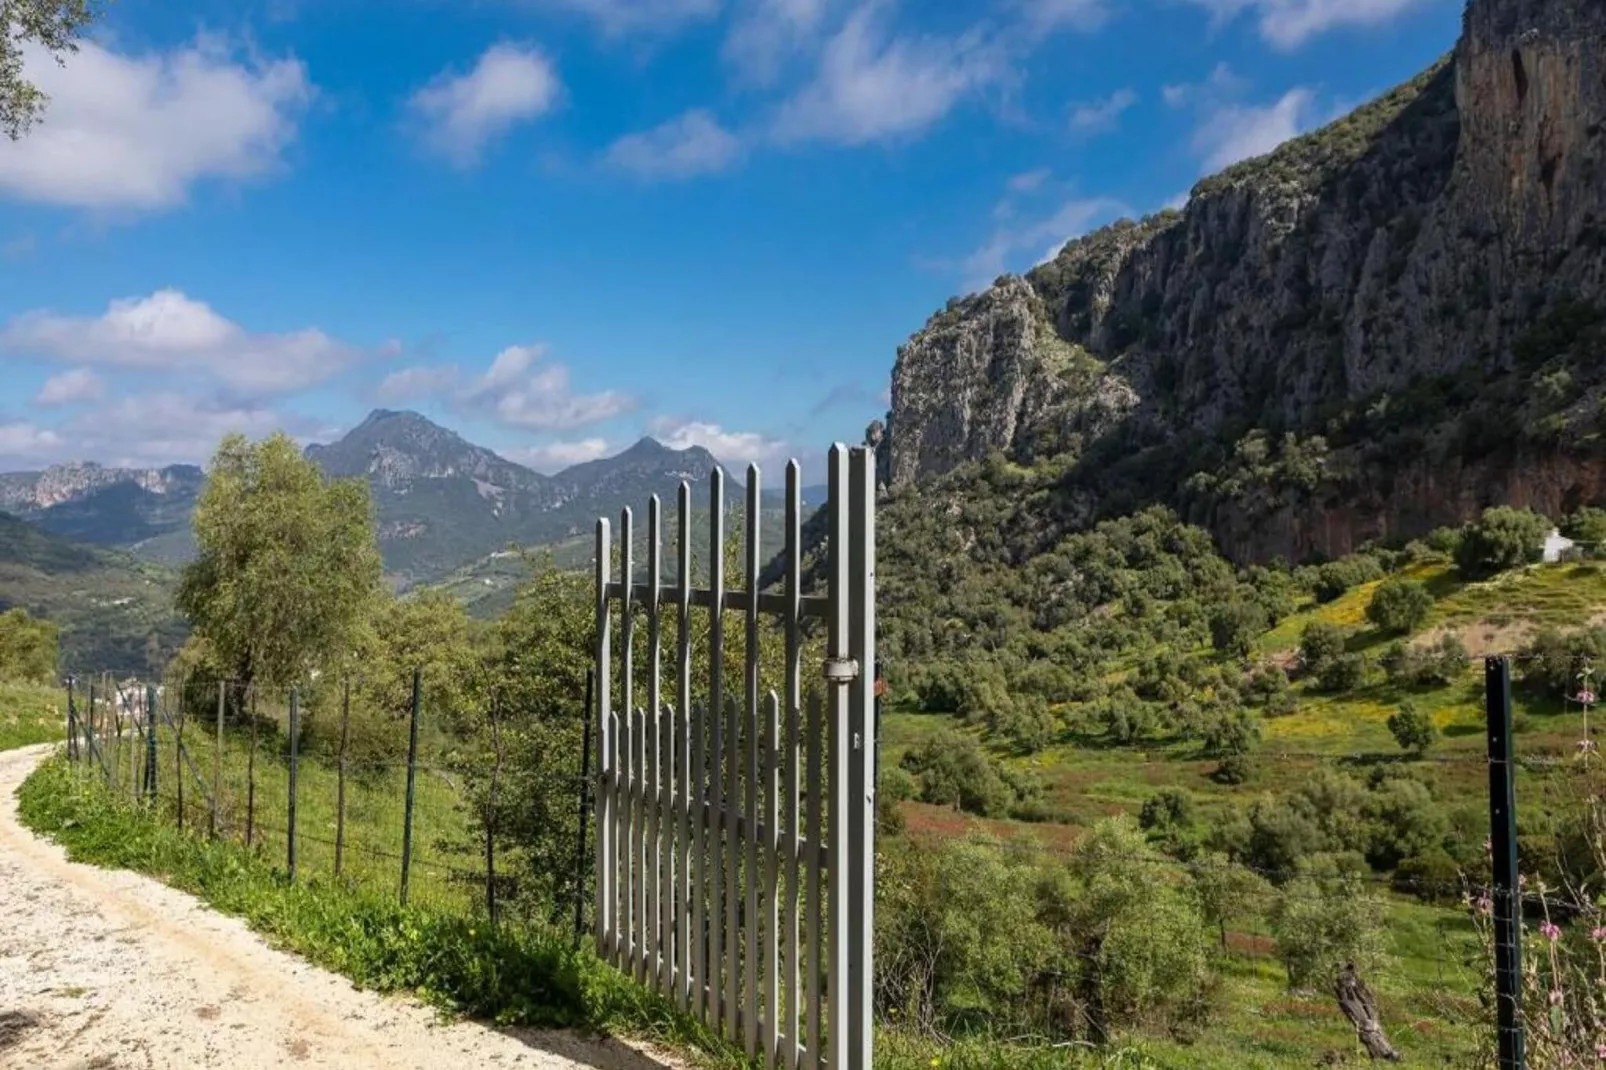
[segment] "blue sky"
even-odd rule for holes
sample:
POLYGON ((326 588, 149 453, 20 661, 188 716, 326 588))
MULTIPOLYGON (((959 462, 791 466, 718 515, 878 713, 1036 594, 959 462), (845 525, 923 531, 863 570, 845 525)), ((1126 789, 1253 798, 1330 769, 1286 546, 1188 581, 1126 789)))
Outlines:
POLYGON ((26 70, 53 98, 43 123, 16 144, 0 140, 0 469, 34 468, 69 458, 134 465, 204 461, 223 432, 286 430, 306 441, 334 438, 375 406, 415 408, 514 459, 548 470, 623 448, 647 432, 673 445, 704 444, 729 463, 815 457, 834 439, 853 441, 881 413, 896 347, 949 297, 1038 262, 1066 240, 1115 218, 1178 203, 1198 177, 1313 127, 1415 73, 1454 44, 1461 0, 370 0, 117 0, 89 43, 61 67, 30 53, 26 70))

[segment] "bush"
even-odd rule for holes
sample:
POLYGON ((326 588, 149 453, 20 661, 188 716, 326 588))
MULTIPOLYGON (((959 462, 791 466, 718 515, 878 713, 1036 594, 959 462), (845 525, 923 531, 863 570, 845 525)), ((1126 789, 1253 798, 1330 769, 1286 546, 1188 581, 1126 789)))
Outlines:
POLYGON ((1410 704, 1404 704, 1387 719, 1387 727, 1401 748, 1420 755, 1430 747, 1437 737, 1437 729, 1428 713, 1410 704))
POLYGON ((1212 779, 1221 784, 1232 786, 1241 785, 1248 782, 1253 776, 1255 769, 1253 760, 1247 752, 1237 752, 1229 754, 1221 760, 1217 768, 1212 774, 1212 779))
POLYGON ((1193 825, 1195 817, 1194 802, 1191 794, 1182 788, 1168 787, 1161 790, 1144 802, 1139 819, 1139 826, 1147 831, 1162 830, 1193 825))
POLYGON ((1414 896, 1424 902, 1443 905, 1453 905, 1461 902, 1463 893, 1460 867, 1442 846, 1434 846, 1420 854, 1402 860, 1395 872, 1393 886, 1396 891, 1414 896))
POLYGON ((1307 625, 1301 635, 1299 651, 1302 663, 1309 673, 1318 674, 1331 662, 1343 655, 1345 643, 1344 633, 1336 626, 1325 622, 1317 621, 1307 625))
POLYGON ((972 737, 946 730, 931 737, 905 755, 903 761, 905 769, 919 777, 921 801, 989 817, 1000 817, 1033 800, 1040 792, 1039 786, 1027 776, 997 762, 972 737))
POLYGON ((1365 555, 1351 555, 1336 561, 1325 563, 1318 568, 1313 592, 1318 602, 1331 602, 1342 596, 1347 590, 1382 577, 1382 568, 1375 558, 1365 555))
POLYGON ((1444 633, 1430 645, 1424 648, 1414 647, 1402 642, 1392 643, 1379 661, 1392 684, 1404 687, 1430 687, 1445 686, 1460 678, 1465 671, 1468 655, 1464 644, 1455 633, 1444 633))
POLYGON ((1216 650, 1238 657, 1246 657, 1251 653, 1255 638, 1269 626, 1267 612, 1258 603, 1242 601, 1229 601, 1215 608, 1210 614, 1209 625, 1213 645, 1216 650))
POLYGON ((1425 587, 1418 583, 1402 579, 1390 579, 1378 586, 1366 610, 1366 617, 1375 625, 1386 632, 1407 633, 1414 630, 1424 622, 1432 608, 1433 602, 1425 587))
POLYGON ((1347 653, 1325 663, 1317 674, 1317 683, 1322 690, 1337 693, 1353 690, 1363 685, 1367 675, 1367 664, 1364 656, 1358 653, 1347 653))
POLYGON ((1584 544, 1589 555, 1594 556, 1606 552, 1606 509, 1585 506, 1566 517, 1560 526, 1560 533, 1568 538, 1584 544))
POLYGON ((1522 653, 1520 668, 1524 685, 1551 698, 1575 695, 1579 686, 1578 674, 1586 663, 1597 666, 1594 690, 1598 693, 1606 682, 1606 628, 1594 627, 1568 634, 1548 627, 1539 632, 1522 653))
POLYGON ((59 631, 54 623, 33 618, 22 608, 13 608, 0 615, 0 680, 28 683, 50 683, 55 679, 59 654, 59 631))
POLYGON ((1543 543, 1552 526, 1547 519, 1531 510, 1500 506, 1485 510, 1478 522, 1466 525, 1454 553, 1455 564, 1464 577, 1474 580, 1486 578, 1503 571, 1539 561, 1543 550, 1543 543))

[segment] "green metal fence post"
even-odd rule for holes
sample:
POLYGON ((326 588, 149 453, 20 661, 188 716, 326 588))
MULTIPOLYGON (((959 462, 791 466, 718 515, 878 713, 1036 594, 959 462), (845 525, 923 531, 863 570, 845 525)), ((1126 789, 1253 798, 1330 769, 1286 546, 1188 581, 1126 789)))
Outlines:
POLYGON ((154 808, 157 799, 158 767, 157 728, 158 724, 157 693, 155 685, 146 685, 146 720, 147 724, 146 745, 145 792, 148 804, 154 808))
POLYGON ((401 869, 400 901, 404 906, 408 903, 415 799, 416 765, 421 698, 421 672, 416 668, 413 674, 411 712, 407 770, 401 869))
POLYGON ((1515 806, 1510 661, 1504 657, 1486 658, 1486 701, 1493 888, 1490 895, 1493 919, 1496 984, 1497 1066, 1502 1070, 1522 1070, 1526 1066, 1521 1015, 1521 898, 1518 880, 1518 859, 1515 806))
POLYGON ((289 763, 287 813, 287 868, 291 882, 296 879, 297 869, 296 843, 298 759, 299 741, 299 690, 293 687, 290 694, 289 713, 289 763))

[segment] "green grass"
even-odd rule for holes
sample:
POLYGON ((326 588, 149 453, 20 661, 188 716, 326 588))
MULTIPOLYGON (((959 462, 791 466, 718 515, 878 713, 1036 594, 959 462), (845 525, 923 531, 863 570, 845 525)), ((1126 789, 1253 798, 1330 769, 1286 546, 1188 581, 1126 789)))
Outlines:
POLYGON ((0 750, 6 750, 65 738, 65 693, 57 688, 32 684, 0 683, 0 750))

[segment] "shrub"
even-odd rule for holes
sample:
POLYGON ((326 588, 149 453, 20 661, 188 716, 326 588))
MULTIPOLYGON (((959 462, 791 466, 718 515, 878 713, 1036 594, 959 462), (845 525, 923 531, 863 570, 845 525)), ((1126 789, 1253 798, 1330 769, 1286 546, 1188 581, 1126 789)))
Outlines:
POLYGON ((1146 830, 1160 830, 1193 824, 1195 811, 1192 795, 1184 789, 1169 787, 1160 790, 1144 802, 1139 819, 1140 827, 1146 830))
POLYGON ((946 730, 931 737, 905 755, 903 762, 905 769, 919 776, 920 797, 923 801, 989 817, 1005 816, 1014 808, 1029 802, 1040 793, 1040 788, 1031 778, 996 761, 972 737, 946 730))
POLYGON ((1421 755, 1433 744, 1438 732, 1429 714, 1410 704, 1404 704, 1386 720, 1387 728, 1401 748, 1421 755))
POLYGON ((1367 664, 1364 656, 1358 653, 1347 653, 1325 663, 1317 674, 1317 683, 1322 690, 1337 693, 1352 690, 1364 684, 1367 673, 1367 664))
POLYGON ((1585 549, 1592 555, 1597 555, 1606 550, 1606 509, 1585 506, 1566 517, 1560 526, 1561 534, 1578 542, 1586 544, 1585 549))
POLYGON ((1524 650, 1520 664, 1523 684, 1552 698, 1576 694, 1579 686, 1578 674, 1586 663, 1596 665, 1595 690, 1599 692, 1606 679, 1606 628, 1594 627, 1568 634, 1548 627, 1539 632, 1524 650))
POLYGON ((1319 602, 1331 602, 1342 596, 1347 590, 1381 577, 1382 569, 1376 559, 1370 556, 1357 554, 1348 556, 1337 561, 1325 563, 1318 568, 1313 592, 1319 602))
POLYGON ((1216 782, 1231 786, 1241 785, 1248 782, 1253 777, 1255 766, 1252 757, 1246 752, 1235 752, 1224 757, 1211 775, 1216 782))
POLYGON ((1419 854, 1401 861, 1395 872, 1393 884, 1396 891, 1414 896, 1426 903, 1446 905, 1460 902, 1462 895, 1461 870, 1455 861, 1442 847, 1436 845, 1419 854))
POLYGON ((1288 885, 1273 911, 1273 932, 1277 945, 1277 953, 1285 967, 1290 987, 1330 991, 1341 967, 1351 962, 1362 976, 1376 973, 1384 962, 1384 903, 1359 880, 1344 877, 1323 879, 1301 875, 1288 885))
POLYGON ((1317 621, 1307 625, 1301 635, 1299 651, 1302 663, 1307 671, 1318 675, 1323 668, 1343 654, 1345 642, 1344 633, 1336 626, 1325 622, 1317 621))
POLYGON ((49 683, 55 678, 59 653, 58 627, 53 623, 33 618, 22 608, 13 608, 0 615, 0 680, 31 683, 49 683))
POLYGON ((1542 554, 1544 540, 1551 529, 1550 521, 1531 510, 1500 506, 1485 510, 1479 521, 1466 525, 1454 553, 1454 560, 1459 571, 1468 579, 1482 579, 1506 570, 1537 562, 1542 554))
POLYGON ((1252 650, 1255 638, 1268 627, 1268 616, 1263 607, 1253 602, 1235 600, 1221 604, 1210 612, 1209 625, 1213 645, 1216 650, 1238 657, 1247 657, 1252 650))
POLYGON ((1384 631, 1402 633, 1413 631, 1423 623, 1431 610, 1433 602, 1425 587, 1418 583, 1402 579, 1390 579, 1378 586, 1366 610, 1367 619, 1384 631))

